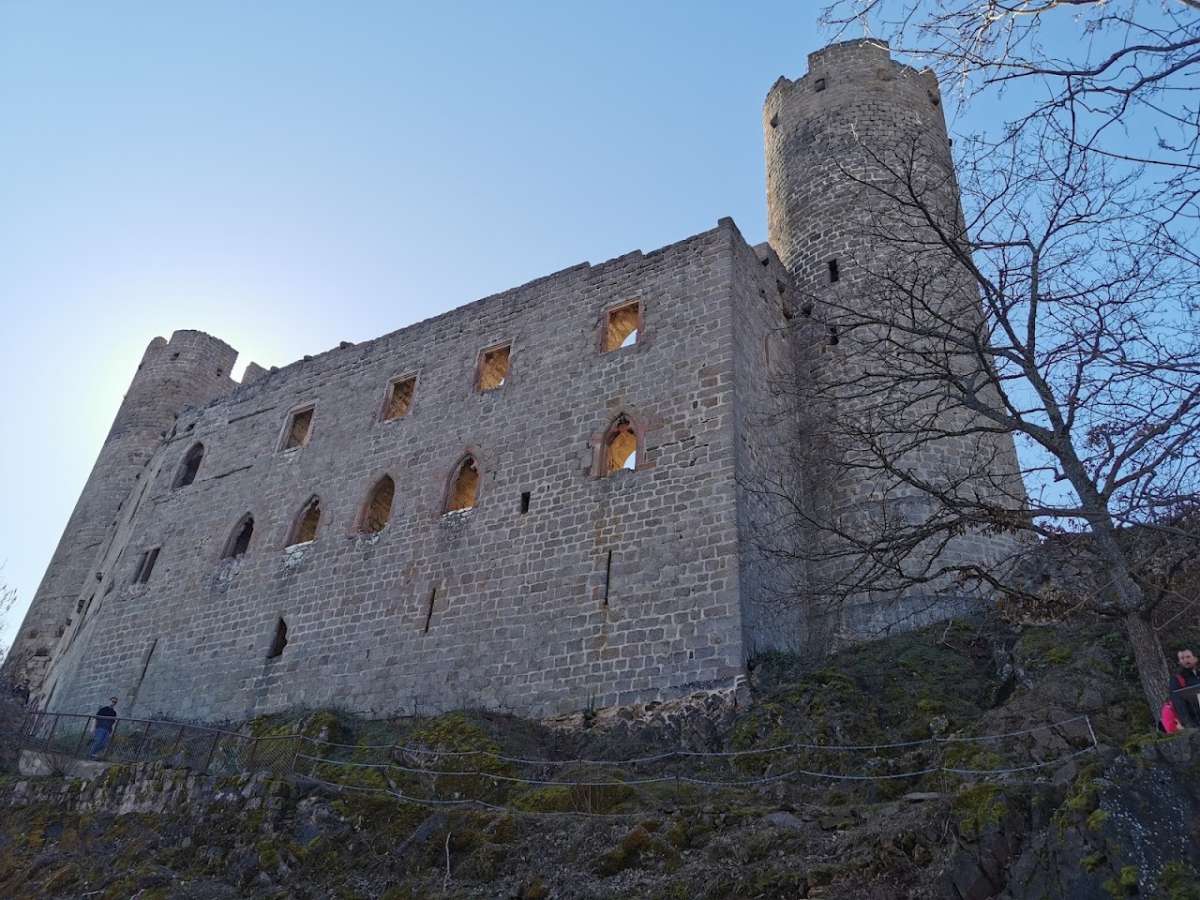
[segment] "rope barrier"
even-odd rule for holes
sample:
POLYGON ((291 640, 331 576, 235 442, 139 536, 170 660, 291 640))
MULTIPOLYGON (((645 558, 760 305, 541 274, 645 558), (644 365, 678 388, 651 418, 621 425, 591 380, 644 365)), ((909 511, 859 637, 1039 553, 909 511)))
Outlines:
POLYGON ((736 751, 697 751, 678 749, 648 756, 615 760, 593 759, 575 759, 561 760, 512 757, 491 750, 435 750, 398 744, 354 745, 324 741, 301 735, 301 740, 327 747, 358 750, 386 750, 418 756, 458 757, 485 756, 499 761, 522 765, 551 766, 578 765, 636 765, 663 761, 674 758, 735 758, 801 750, 845 752, 870 751, 907 748, 927 745, 984 742, 1004 739, 1056 728, 1089 718, 1085 714, 1048 724, 1010 732, 977 736, 932 737, 907 741, 870 744, 824 744, 793 742, 768 748, 736 751))
POLYGON ((1021 767, 985 770, 977 770, 943 767, 939 770, 952 774, 965 775, 993 775, 1010 774, 1038 769, 1061 763, 1085 754, 1094 752, 1099 748, 1093 745, 1054 760, 1044 761, 1021 767))
POLYGON ((405 766, 395 763, 368 763, 338 760, 301 754, 295 757, 315 763, 342 767, 397 771, 405 773, 435 777, 471 777, 486 778, 494 782, 514 783, 532 786, 571 787, 629 787, 653 784, 676 783, 715 787, 742 787, 777 782, 797 775, 834 780, 865 781, 880 781, 916 777, 941 772, 952 774, 981 776, 1011 774, 1055 765, 1096 750, 1098 746, 1094 744, 1057 759, 1038 762, 1027 766, 989 769, 965 769, 941 765, 898 773, 874 774, 851 774, 824 772, 798 768, 782 773, 754 778, 716 781, 687 775, 665 775, 619 781, 587 781, 538 779, 479 771, 450 771, 425 769, 405 766))
POLYGON ((502 806, 468 798, 457 800, 429 800, 411 797, 400 792, 388 789, 365 786, 348 785, 327 781, 307 775, 300 775, 303 780, 339 790, 349 790, 363 793, 384 794, 409 803, 437 808, 446 805, 464 805, 477 806, 508 814, 532 817, 578 817, 620 819, 626 820, 646 818, 646 810, 624 813, 595 813, 583 811, 536 811, 502 806))

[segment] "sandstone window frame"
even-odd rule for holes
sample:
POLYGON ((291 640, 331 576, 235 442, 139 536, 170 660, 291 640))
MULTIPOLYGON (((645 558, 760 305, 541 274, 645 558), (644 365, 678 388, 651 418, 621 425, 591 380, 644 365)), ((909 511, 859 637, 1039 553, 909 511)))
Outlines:
POLYGON ((316 402, 312 401, 292 408, 286 414, 277 444, 277 452, 286 453, 298 451, 308 446, 311 442, 315 421, 316 402), (307 426, 301 438, 293 440, 293 434, 297 420, 302 417, 307 417, 307 426))
POLYGON ((477 393, 486 394, 501 390, 511 382, 512 374, 512 361, 514 345, 513 340, 504 340, 484 347, 478 352, 474 374, 474 388, 477 393), (498 382, 494 382, 489 369, 489 359, 499 353, 504 350, 504 372, 498 382))
POLYGON ((319 495, 313 493, 304 503, 294 517, 290 526, 284 549, 289 549, 300 546, 304 546, 319 539, 323 512, 319 495))
POLYGON ((240 559, 248 554, 254 531, 255 521, 252 513, 247 512, 237 520, 227 539, 221 555, 222 560, 240 559), (243 543, 243 535, 248 526, 249 530, 243 543))
POLYGON ((593 458, 593 476, 599 478, 609 477, 622 472, 635 472, 648 468, 645 453, 645 440, 646 428, 644 422, 637 416, 627 411, 622 411, 613 417, 606 428, 595 442, 593 458), (612 449, 613 443, 623 434, 632 435, 633 447, 618 465, 614 465, 612 449), (634 466, 625 465, 630 455, 634 458, 634 466))
POLYGON ((600 353, 612 353, 633 348, 645 342, 645 304, 641 298, 633 298, 624 300, 605 309, 602 317, 598 339, 598 345, 600 353), (636 307, 636 326, 619 341, 613 343, 610 337, 614 317, 628 311, 630 307, 636 307), (624 343, 628 338, 629 334, 636 335, 631 343, 624 343))
POLYGON ((389 379, 386 385, 382 402, 380 406, 377 421, 381 423, 397 421, 411 415, 415 402, 418 383, 418 372, 406 372, 389 379), (412 383, 407 393, 407 401, 404 405, 403 412, 393 413, 393 403, 397 388, 406 383, 412 383))
POLYGON ((395 479, 385 472, 372 481, 354 522, 354 535, 369 537, 379 534, 389 526, 394 512, 396 484, 395 479), (381 521, 379 515, 381 511, 377 506, 380 490, 387 490, 386 512, 381 521))
POLYGON ((467 450, 458 457, 447 478, 440 508, 443 516, 458 512, 466 512, 478 508, 484 479, 484 470, 477 452, 473 450, 467 450), (471 502, 470 504, 460 504, 460 476, 468 463, 475 473, 471 502))
POLYGON ((206 448, 202 442, 197 441, 192 444, 181 459, 171 485, 171 490, 179 490, 194 483, 206 453, 206 448))

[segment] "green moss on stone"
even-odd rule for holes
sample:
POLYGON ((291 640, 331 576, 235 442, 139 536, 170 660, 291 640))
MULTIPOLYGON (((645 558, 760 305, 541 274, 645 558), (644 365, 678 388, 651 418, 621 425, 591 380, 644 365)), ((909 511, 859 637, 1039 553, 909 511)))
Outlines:
POLYGON ((977 839, 988 827, 999 824, 1007 809, 1005 798, 999 787, 989 783, 979 783, 963 787, 955 795, 952 806, 957 818, 958 827, 961 834, 968 839, 977 839))

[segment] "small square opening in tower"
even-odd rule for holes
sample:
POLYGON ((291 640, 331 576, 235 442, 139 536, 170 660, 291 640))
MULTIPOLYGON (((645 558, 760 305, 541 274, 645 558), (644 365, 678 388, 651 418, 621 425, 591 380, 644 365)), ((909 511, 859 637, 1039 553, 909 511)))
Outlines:
POLYGON ((641 311, 640 302, 634 301, 622 305, 608 311, 606 317, 603 345, 604 353, 637 343, 641 324, 641 311))
POLYGON ((306 446, 310 437, 314 411, 313 406, 292 413, 284 438, 282 449, 287 450, 300 448, 306 446))
POLYGON ((508 344, 483 351, 480 358, 477 383, 479 391, 488 391, 498 389, 504 385, 508 376, 511 345, 508 344))
POLYGON ((393 380, 389 385, 382 416, 382 421, 388 421, 400 418, 408 414, 412 406, 416 379, 414 375, 393 380))
POLYGON ((823 76, 814 80, 814 92, 820 92, 826 90, 826 80, 823 76))

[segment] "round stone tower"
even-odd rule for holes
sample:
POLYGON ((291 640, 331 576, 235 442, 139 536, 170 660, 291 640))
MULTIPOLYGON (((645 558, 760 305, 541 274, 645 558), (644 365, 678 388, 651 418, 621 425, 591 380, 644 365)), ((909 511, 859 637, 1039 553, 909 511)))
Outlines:
POLYGON ((808 55, 809 72, 793 82, 781 77, 770 90, 764 108, 769 241, 804 293, 818 298, 832 288, 848 294, 865 273, 855 269, 877 250, 860 225, 867 192, 858 180, 881 181, 880 170, 888 161, 899 163, 917 153, 929 176, 939 168, 945 193, 940 199, 956 212, 958 203, 948 138, 937 81, 931 71, 918 71, 892 60, 886 44, 878 41, 857 40, 834 44, 808 55), (837 281, 831 281, 830 261, 838 262, 837 281))
MULTIPOLYGON (((818 380, 835 386, 819 396, 856 416, 876 399, 862 382, 863 336, 873 343, 875 369, 905 373, 901 360, 891 371, 868 322, 887 303, 890 282, 921 285, 937 314, 977 321, 982 314, 974 282, 952 255, 921 239, 923 223, 888 196, 916 184, 921 200, 937 221, 953 231, 962 227, 960 200, 936 76, 892 61, 887 44, 870 39, 837 43, 808 55, 809 71, 798 80, 778 79, 765 100, 764 123, 770 244, 792 274, 805 313, 811 316, 802 365, 818 380), (860 329, 847 336, 846 325, 857 323, 860 329)), ((831 517, 845 534, 861 535, 865 542, 897 520, 912 525, 926 521, 936 505, 930 496, 881 472, 871 454, 844 433, 814 455, 810 489, 815 518, 831 517)), ((926 481, 951 483, 976 466, 989 469, 982 488, 1022 497, 1012 436, 988 434, 917 443, 903 454, 901 466, 926 481)), ((912 625, 945 614, 961 597, 930 603, 930 595, 947 591, 947 585, 930 584, 920 590, 921 596, 890 594, 882 585, 835 613, 842 634, 866 636, 906 618, 912 625)), ((953 404, 932 408, 893 403, 882 442, 902 442, 936 415, 939 427, 983 421, 953 404)), ((1015 547, 1010 537, 971 533, 939 547, 937 560, 991 565, 1015 547)), ((857 579, 844 573, 853 566, 844 540, 839 548, 830 547, 827 528, 813 545, 823 547, 811 567, 815 595, 821 596, 820 584, 843 586, 857 579)))
POLYGON ((173 428, 176 417, 184 407, 202 405, 229 392, 236 384, 229 375, 238 353, 223 342, 199 331, 176 331, 168 342, 159 336, 150 342, 117 414, 5 662, 4 676, 38 694, 55 645, 73 614, 79 599, 95 581, 95 564, 109 530, 151 456, 173 428))

